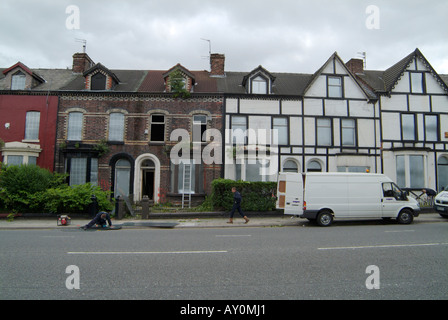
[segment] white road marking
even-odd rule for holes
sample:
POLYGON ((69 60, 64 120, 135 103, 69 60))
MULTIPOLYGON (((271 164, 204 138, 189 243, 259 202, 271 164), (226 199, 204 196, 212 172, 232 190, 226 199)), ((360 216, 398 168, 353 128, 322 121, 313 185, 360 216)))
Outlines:
POLYGON ((67 254, 88 255, 119 255, 134 254, 138 255, 151 254, 186 254, 217 253, 226 253, 229 251, 223 250, 219 251, 139 251, 135 252, 129 251, 105 252, 86 252, 88 251, 82 252, 67 252, 67 254))
POLYGON ((251 235, 216 235, 216 237, 251 237, 251 235))
POLYGON ((342 250, 353 249, 351 250, 358 249, 381 248, 387 248, 408 247, 412 247, 429 246, 433 246, 448 245, 448 243, 425 243, 423 244, 399 244, 393 245, 395 244, 387 245, 382 245, 362 246, 342 247, 330 247, 318 248, 318 250, 342 250))
POLYGON ((383 231, 385 232, 394 233, 409 232, 415 232, 415 230, 389 230, 387 231, 383 231))

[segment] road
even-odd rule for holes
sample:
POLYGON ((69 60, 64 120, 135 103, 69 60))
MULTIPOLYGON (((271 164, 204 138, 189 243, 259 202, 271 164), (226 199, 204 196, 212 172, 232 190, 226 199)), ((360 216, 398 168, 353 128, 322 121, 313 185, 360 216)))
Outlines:
POLYGON ((0 299, 115 299, 148 299, 193 300, 228 299, 232 300, 287 299, 297 300, 308 299, 448 299, 448 224, 444 222, 406 225, 387 224, 383 225, 359 223, 340 223, 328 228, 307 225, 302 227, 145 229, 89 232, 79 230, 0 230, 0 299))

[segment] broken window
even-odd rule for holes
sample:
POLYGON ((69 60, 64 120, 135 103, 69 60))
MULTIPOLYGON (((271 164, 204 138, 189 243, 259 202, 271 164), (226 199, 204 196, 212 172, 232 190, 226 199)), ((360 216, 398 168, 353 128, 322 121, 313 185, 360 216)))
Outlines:
POLYGON ((155 142, 164 142, 165 138, 165 116, 162 114, 153 114, 155 115, 151 115, 150 137, 150 141, 155 142))

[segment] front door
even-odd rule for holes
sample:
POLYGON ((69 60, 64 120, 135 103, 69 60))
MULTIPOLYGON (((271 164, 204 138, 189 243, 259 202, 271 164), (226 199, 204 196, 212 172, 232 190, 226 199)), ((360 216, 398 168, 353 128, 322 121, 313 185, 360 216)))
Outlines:
POLYGON ((142 199, 146 194, 150 200, 154 200, 155 182, 155 165, 153 161, 149 159, 142 161, 141 170, 142 182, 141 191, 142 199))

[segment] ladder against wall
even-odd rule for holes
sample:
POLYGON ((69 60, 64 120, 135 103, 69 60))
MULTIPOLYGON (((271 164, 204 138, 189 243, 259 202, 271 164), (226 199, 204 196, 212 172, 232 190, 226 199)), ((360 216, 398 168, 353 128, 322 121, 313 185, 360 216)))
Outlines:
POLYGON ((188 207, 191 208, 191 196, 192 176, 192 164, 187 163, 183 163, 184 168, 183 173, 182 184, 182 208, 184 208, 186 204, 186 202, 188 203, 188 207))

